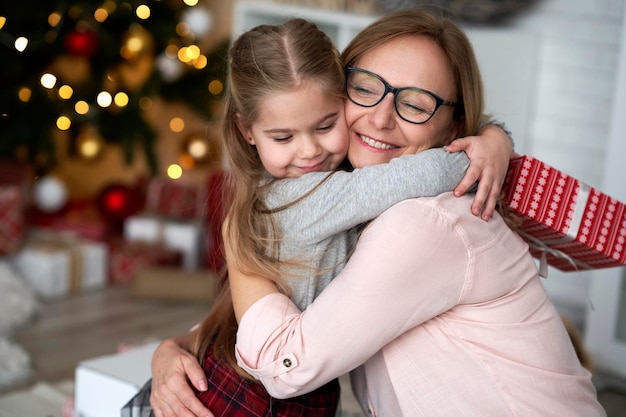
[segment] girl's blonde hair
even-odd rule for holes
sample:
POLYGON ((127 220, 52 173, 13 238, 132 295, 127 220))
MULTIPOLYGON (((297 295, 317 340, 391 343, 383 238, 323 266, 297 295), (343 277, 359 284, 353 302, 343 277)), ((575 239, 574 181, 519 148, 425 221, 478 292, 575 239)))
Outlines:
POLYGON ((436 16, 422 9, 412 8, 389 13, 372 23, 362 31, 351 41, 342 54, 343 63, 347 66, 354 66, 361 57, 373 48, 377 47, 391 40, 406 37, 425 37, 436 43, 447 57, 454 79, 457 95, 453 121, 458 127, 457 137, 462 137, 476 135, 486 120, 484 114, 484 105, 483 86, 478 64, 470 41, 465 33, 452 21, 446 18, 436 16))
MULTIPOLYGON (((278 255, 279 235, 275 229, 270 211, 265 207, 262 197, 269 184, 265 179, 269 178, 255 147, 250 145, 238 127, 249 128, 258 118, 265 98, 276 93, 293 91, 307 82, 313 82, 328 94, 343 100, 344 96, 345 75, 340 55, 329 37, 315 25, 303 19, 293 18, 280 25, 260 25, 241 35, 231 46, 229 60, 229 71, 224 106, 224 117, 222 131, 223 148, 228 172, 228 182, 225 194, 228 220, 224 229, 224 243, 230 256, 228 262, 234 267, 245 273, 264 276, 276 282, 278 286, 288 293, 280 278, 278 255)), ((247 375, 237 366, 234 354, 235 337, 237 328, 227 279, 223 279, 219 296, 213 308, 202 324, 193 350, 201 361, 209 344, 213 344, 213 350, 218 357, 225 360, 242 374, 247 375)))

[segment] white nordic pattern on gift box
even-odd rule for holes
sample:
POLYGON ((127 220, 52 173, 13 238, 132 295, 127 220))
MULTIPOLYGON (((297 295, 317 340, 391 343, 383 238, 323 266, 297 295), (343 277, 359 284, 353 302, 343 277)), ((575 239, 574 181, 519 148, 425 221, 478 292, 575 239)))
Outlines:
POLYGON ((624 204, 535 158, 527 156, 512 162, 507 178, 505 202, 518 214, 522 215, 523 220, 520 233, 530 244, 532 254, 539 259, 546 259, 548 263, 564 271, 626 265, 626 255, 623 250, 626 233, 626 210, 624 204))
POLYGON ((536 223, 526 225, 525 230, 536 235, 541 233, 541 239, 556 239, 563 238, 567 233, 574 217, 580 188, 579 182, 536 160, 524 160, 519 175, 510 207, 535 220, 536 223), (559 210, 564 204, 568 205, 568 210, 559 210), (540 170, 534 169, 539 166, 540 170), (527 189, 533 186, 532 190, 527 189))

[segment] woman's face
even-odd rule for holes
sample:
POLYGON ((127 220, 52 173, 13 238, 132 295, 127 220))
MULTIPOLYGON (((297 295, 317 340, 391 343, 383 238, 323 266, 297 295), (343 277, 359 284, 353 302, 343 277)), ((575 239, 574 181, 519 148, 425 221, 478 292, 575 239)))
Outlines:
MULTIPOLYGON (((412 124, 402 119, 395 110, 393 93, 388 93, 375 107, 362 107, 346 99, 345 112, 347 124, 350 131, 350 141, 348 157, 352 165, 356 168, 388 162, 393 158, 406 154, 413 154, 437 146, 441 146, 453 139, 456 134, 452 121, 454 107, 441 105, 429 121, 422 124, 412 124)), ((453 101, 457 99, 454 78, 446 56, 437 44, 425 37, 405 37, 389 41, 372 49, 352 66, 377 74, 394 88, 417 87, 434 93, 445 100, 453 101)))

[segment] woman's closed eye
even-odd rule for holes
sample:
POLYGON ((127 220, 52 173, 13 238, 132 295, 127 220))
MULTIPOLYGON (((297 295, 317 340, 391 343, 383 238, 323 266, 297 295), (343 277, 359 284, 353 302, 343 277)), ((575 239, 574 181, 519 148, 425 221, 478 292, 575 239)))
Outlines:
POLYGON ((350 85, 351 89, 359 96, 364 97, 368 97, 377 96, 377 95, 373 90, 362 85, 350 85))
POLYGON ((397 106, 402 108, 406 112, 412 114, 416 114, 429 113, 429 111, 424 108, 421 104, 417 102, 403 101, 398 101, 397 106))

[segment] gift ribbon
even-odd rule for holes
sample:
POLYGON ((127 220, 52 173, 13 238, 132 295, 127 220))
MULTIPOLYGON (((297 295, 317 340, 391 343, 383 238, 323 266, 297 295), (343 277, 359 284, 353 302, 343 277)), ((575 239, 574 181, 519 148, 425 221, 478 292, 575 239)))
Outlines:
POLYGON ((529 244, 529 246, 540 251, 541 253, 539 271, 539 275, 544 278, 547 278, 548 272, 548 268, 547 255, 550 254, 556 257, 564 260, 574 267, 578 271, 579 267, 583 269, 593 269, 590 265, 579 261, 573 258, 559 250, 551 247, 553 245, 569 243, 576 239, 582 223, 584 213, 590 193, 590 186, 581 182, 579 186, 578 194, 569 228, 565 237, 561 238, 542 241, 527 233, 521 230, 517 231, 529 244))
POLYGON ((40 232, 31 237, 29 244, 34 250, 48 254, 52 253, 65 252, 68 257, 68 293, 74 293, 79 291, 84 280, 83 271, 83 250, 81 246, 81 241, 75 236, 71 234, 57 234, 45 232, 40 232))
POLYGON ((542 241, 531 235, 519 229, 517 233, 527 241, 529 247, 539 250, 541 253, 539 271, 539 275, 544 278, 547 278, 548 274, 548 268, 547 255, 550 254, 564 260, 573 266, 576 271, 580 272, 579 267, 583 269, 592 269, 592 266, 577 260, 557 249, 551 248, 546 242, 542 241))
POLYGON ((552 245, 568 243, 574 241, 577 236, 581 226, 585 209, 589 198, 590 188, 587 184, 580 183, 579 190, 575 205, 574 211, 571 222, 565 237, 557 239, 543 241, 547 245, 552 245))
MULTIPOLYGON (((548 253, 565 260, 573 266, 578 274, 582 278, 581 272, 578 267, 585 269, 593 269, 590 265, 584 263, 576 260, 563 252, 549 247, 546 243, 518 229, 517 233, 526 240, 529 246, 542 252, 541 255, 539 269, 539 275, 543 278, 547 278, 548 274, 548 268, 547 255, 548 253)), ((591 310, 595 312, 595 307, 591 299, 589 292, 589 288, 586 288, 587 297, 591 310)))

